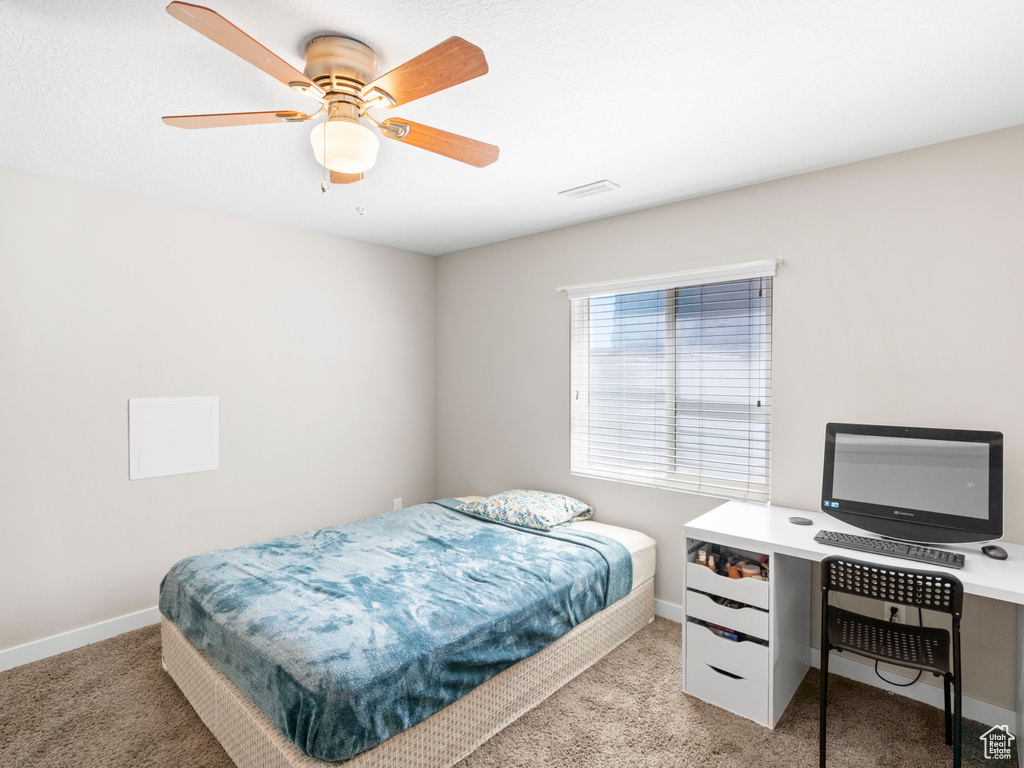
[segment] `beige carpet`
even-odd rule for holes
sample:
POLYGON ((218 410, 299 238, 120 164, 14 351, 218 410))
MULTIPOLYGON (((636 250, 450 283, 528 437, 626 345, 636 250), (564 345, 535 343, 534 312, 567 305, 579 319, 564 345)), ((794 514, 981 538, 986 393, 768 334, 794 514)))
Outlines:
MULTIPOLYGON (((790 768, 817 765, 817 672, 812 669, 774 732, 679 692, 679 624, 658 618, 654 623, 460 763, 460 768, 627 768, 631 766, 698 766, 712 768, 790 768)), ((159 632, 156 625, 0 674, 0 765, 4 768, 231 768, 231 763, 160 666, 159 632)), ((941 711, 833 675, 830 692, 829 766, 855 768, 952 766, 951 752, 943 743, 941 711)), ((993 724, 966 723, 964 736, 965 766, 1017 766, 1016 761, 984 760, 978 736, 993 724)))

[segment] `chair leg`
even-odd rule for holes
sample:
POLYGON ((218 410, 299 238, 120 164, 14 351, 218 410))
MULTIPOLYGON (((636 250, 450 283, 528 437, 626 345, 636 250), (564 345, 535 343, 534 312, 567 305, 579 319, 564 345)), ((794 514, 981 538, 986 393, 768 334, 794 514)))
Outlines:
POLYGON ((819 768, 826 768, 826 716, 828 681, 828 667, 829 653, 827 644, 823 642, 820 658, 820 682, 819 705, 819 768))
POLYGON ((945 742, 948 746, 953 744, 951 722, 951 702, 950 695, 951 679, 949 674, 943 675, 944 681, 944 703, 945 725, 945 742))
POLYGON ((961 768, 962 717, 961 684, 959 676, 955 682, 954 695, 953 738, 953 751, 954 755, 953 768, 961 768))

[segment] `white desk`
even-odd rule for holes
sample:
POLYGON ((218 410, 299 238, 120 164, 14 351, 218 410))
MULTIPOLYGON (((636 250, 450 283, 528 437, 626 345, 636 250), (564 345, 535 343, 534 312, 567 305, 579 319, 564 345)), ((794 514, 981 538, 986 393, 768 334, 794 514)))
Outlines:
MULTIPOLYGON (((773 728, 808 668, 810 660, 810 618, 809 579, 811 565, 830 555, 845 554, 858 560, 928 570, 946 570, 959 578, 967 594, 979 595, 1017 605, 1016 731, 1019 752, 1024 741, 1024 591, 1024 545, 1001 543, 1010 556, 1004 562, 982 555, 979 545, 943 545, 939 548, 965 553, 966 561, 963 569, 945 569, 928 564, 821 545, 814 541, 815 534, 823 529, 870 535, 822 513, 731 501, 684 525, 687 552, 698 543, 706 542, 768 555, 771 560, 771 578, 769 582, 768 624, 770 659, 767 682, 768 696, 767 718, 753 718, 773 728), (801 526, 788 522, 790 515, 813 518, 813 525, 801 526)), ((687 685, 687 596, 687 568, 684 564, 683 585, 684 603, 682 677, 684 690, 717 703, 713 697, 701 695, 707 684, 697 677, 687 685)), ((736 688, 729 694, 737 699, 743 692, 742 686, 725 679, 723 684, 736 688)), ((694 566, 689 566, 690 578, 694 577, 694 566)), ((695 555, 689 554, 686 560, 691 564, 695 555)))

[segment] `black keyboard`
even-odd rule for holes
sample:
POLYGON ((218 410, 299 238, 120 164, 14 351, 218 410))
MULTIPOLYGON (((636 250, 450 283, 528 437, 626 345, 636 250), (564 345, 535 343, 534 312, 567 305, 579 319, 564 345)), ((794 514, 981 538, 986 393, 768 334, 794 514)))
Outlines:
POLYGON ((815 535, 814 540, 825 545, 873 553, 893 557, 906 559, 955 569, 964 568, 965 559, 963 554, 895 541, 831 531, 822 530, 815 535))

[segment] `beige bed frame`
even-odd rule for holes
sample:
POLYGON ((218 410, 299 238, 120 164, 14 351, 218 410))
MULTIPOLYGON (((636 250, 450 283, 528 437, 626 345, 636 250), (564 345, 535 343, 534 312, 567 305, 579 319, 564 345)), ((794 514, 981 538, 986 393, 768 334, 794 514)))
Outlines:
POLYGON ((161 619, 163 666, 238 768, 323 768, 343 765, 347 768, 449 768, 570 681, 654 619, 653 579, 649 579, 616 603, 585 621, 545 649, 507 669, 420 724, 347 761, 332 763, 307 755, 281 733, 257 707, 165 617, 161 619))

